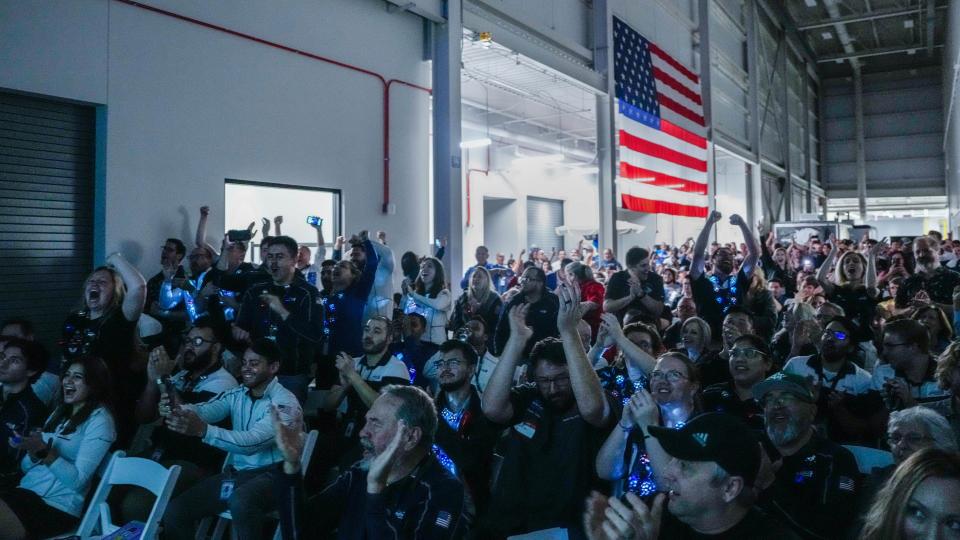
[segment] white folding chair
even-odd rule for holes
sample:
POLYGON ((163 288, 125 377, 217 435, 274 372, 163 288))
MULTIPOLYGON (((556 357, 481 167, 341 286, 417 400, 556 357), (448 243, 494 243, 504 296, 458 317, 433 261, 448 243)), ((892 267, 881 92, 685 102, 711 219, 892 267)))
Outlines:
POLYGON ((82 538, 92 537, 95 529, 99 529, 99 534, 105 536, 117 531, 123 524, 118 525, 113 523, 109 506, 106 502, 113 485, 133 485, 149 490, 156 497, 151 511, 146 521, 140 538, 144 540, 153 540, 158 537, 159 523, 165 511, 180 472, 180 465, 173 465, 169 469, 151 460, 133 457, 125 457, 124 452, 118 451, 113 454, 92 499, 88 505, 76 534, 82 538))
POLYGON ((893 464, 893 457, 890 452, 868 447, 849 445, 842 445, 854 455, 859 469, 862 474, 870 474, 874 468, 881 468, 893 464))
MULTIPOLYGON (((307 434, 300 462, 300 468, 302 476, 306 474, 314 450, 320 433, 316 430, 312 430, 307 434)), ((221 540, 228 524, 232 519, 231 511, 227 510, 218 515, 214 530, 208 540, 221 540)), ((201 522, 196 535, 195 540, 206 540, 206 532, 209 528, 212 518, 205 518, 201 522)), ((274 536, 274 540, 282 540, 281 526, 278 523, 274 536)), ((279 519, 278 513, 274 512, 269 515, 275 519, 279 519)), ((231 529, 231 538, 236 538, 235 532, 231 529)), ((224 466, 225 468, 229 465, 229 456, 224 466)))

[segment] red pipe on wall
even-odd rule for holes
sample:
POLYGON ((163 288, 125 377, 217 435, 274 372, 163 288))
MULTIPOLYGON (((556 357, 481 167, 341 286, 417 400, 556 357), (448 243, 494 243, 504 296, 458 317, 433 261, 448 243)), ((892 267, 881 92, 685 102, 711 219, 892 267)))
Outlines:
POLYGON ((432 89, 412 83, 396 79, 388 80, 383 76, 373 71, 350 64, 271 41, 225 27, 159 8, 133 0, 113 0, 121 3, 187 22, 271 47, 367 75, 375 78, 381 83, 383 98, 383 195, 382 212, 387 213, 390 200, 389 183, 389 172, 390 150, 389 119, 390 108, 389 101, 391 85, 395 83, 432 94, 432 89))

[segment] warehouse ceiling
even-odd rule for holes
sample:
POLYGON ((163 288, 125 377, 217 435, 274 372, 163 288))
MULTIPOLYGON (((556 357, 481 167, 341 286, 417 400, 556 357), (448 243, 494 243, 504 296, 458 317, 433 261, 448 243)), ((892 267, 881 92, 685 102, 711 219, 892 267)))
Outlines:
POLYGON ((462 115, 464 126, 474 132, 487 132, 496 145, 503 146, 516 145, 531 148, 532 139, 543 143, 537 150, 559 153, 581 160, 596 154, 596 96, 591 88, 489 39, 481 39, 479 34, 465 29, 463 41, 461 78, 462 115))
POLYGON ((951 0, 785 0, 787 9, 796 26, 816 55, 819 73, 822 78, 847 76, 852 73, 853 62, 858 62, 864 72, 872 72, 914 68, 940 64, 945 35, 947 6, 951 0))

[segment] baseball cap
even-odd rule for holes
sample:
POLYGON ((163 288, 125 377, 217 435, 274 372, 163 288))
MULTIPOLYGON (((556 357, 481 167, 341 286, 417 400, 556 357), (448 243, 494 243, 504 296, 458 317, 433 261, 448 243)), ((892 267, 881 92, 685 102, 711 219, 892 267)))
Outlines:
POLYGON ((674 458, 690 461, 707 462, 715 462, 730 475, 742 477, 747 485, 753 485, 761 464, 761 456, 757 437, 743 421, 736 417, 722 413, 705 413, 694 418, 680 429, 652 426, 648 427, 650 434, 656 438, 667 453, 674 458))
POLYGON ((765 395, 771 391, 777 390, 787 392, 808 403, 816 403, 816 398, 810 380, 803 376, 791 373, 777 372, 761 382, 755 385, 752 390, 753 396, 756 400, 761 401, 765 395))

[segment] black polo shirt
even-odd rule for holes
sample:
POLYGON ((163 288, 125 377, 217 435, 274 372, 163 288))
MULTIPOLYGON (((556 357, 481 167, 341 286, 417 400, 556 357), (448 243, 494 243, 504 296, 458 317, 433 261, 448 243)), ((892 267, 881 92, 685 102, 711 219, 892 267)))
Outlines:
POLYGON ((860 473, 854 456, 846 449, 841 446, 815 434, 804 448, 793 455, 784 457, 773 484, 759 498, 759 504, 798 532, 801 536, 809 538, 832 538, 843 537, 847 528, 856 516, 856 503, 860 480, 860 473))
POLYGON ((582 514, 586 497, 593 490, 608 491, 608 486, 597 477, 595 465, 596 456, 611 427, 620 415, 621 408, 617 401, 605 394, 612 410, 608 425, 600 428, 588 424, 580 415, 575 406, 565 413, 554 412, 545 404, 535 384, 517 386, 512 390, 510 398, 514 413, 500 449, 504 458, 493 493, 485 526, 494 535, 512 535, 556 527, 582 530, 582 514))
MULTIPOLYGON (((438 425, 435 442, 439 450, 434 452, 439 456, 444 455, 451 460, 454 469, 464 481, 479 512, 484 511, 490 499, 490 483, 493 465, 493 450, 504 427, 491 422, 482 412, 480 396, 475 387, 471 387, 470 402, 459 415, 446 408, 448 401, 446 392, 441 391, 436 398, 436 406, 438 413, 438 425)), ((449 468, 449 464, 441 457, 440 462, 449 468)))
MULTIPOLYGON (((626 297, 630 294, 629 280, 631 276, 628 270, 622 270, 613 274, 606 285, 605 300, 618 300, 626 297)), ((645 294, 662 303, 665 298, 665 294, 663 280, 656 272, 649 271, 645 280, 640 283, 645 294)), ((622 310, 615 312, 619 320, 623 320, 624 315, 630 310, 635 309, 641 311, 651 321, 657 321, 661 314, 649 312, 643 305, 642 298, 635 298, 622 310)))

